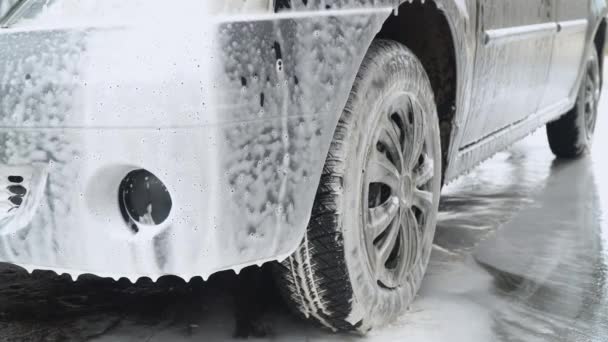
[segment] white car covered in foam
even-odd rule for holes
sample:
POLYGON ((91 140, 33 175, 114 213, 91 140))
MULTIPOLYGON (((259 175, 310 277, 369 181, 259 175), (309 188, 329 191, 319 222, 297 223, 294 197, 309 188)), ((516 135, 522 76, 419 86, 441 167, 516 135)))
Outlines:
POLYGON ((0 184, 5 190, 0 202, 0 260, 30 269, 45 269, 77 276, 88 273, 106 277, 135 279, 175 274, 185 279, 276 261, 278 283, 296 311, 333 330, 366 330, 393 320, 406 309, 418 290, 431 252, 441 186, 546 123, 551 147, 557 156, 573 158, 587 151, 592 141, 600 87, 605 28, 605 0, 415 0, 224 0, 220 1, 82 0, 0 0, 0 184))

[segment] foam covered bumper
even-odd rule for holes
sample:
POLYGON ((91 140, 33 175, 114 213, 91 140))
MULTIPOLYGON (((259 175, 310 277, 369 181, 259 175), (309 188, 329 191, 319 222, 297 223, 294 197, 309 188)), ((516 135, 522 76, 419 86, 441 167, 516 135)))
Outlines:
POLYGON ((287 257, 303 239, 326 154, 338 119, 363 56, 391 8, 308 13, 289 13, 252 19, 237 17, 195 27, 187 25, 162 30, 155 27, 20 28, 0 31, 0 45, 13 48, 0 51, 0 143, 0 178, 4 183, 18 172, 28 192, 17 207, 9 201, 10 191, 0 200, 11 212, 0 213, 0 260, 32 269, 48 269, 71 274, 93 273, 101 276, 139 278, 174 274, 186 279, 287 257), (119 210, 118 187, 129 171, 144 168, 162 179, 174 202, 169 218, 164 223, 134 232, 127 225, 119 210))

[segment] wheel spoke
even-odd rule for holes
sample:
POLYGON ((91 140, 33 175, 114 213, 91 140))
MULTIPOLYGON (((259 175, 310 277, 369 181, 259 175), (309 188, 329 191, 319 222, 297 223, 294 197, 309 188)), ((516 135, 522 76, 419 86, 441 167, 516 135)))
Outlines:
POLYGON ((399 189, 400 183, 400 174, 397 168, 388 158, 385 153, 381 152, 374 148, 371 153, 370 159, 366 173, 366 176, 369 184, 374 183, 380 183, 388 185, 393 190, 399 189))
POLYGON ((368 232, 370 235, 372 240, 374 240, 388 229, 390 224, 395 220, 399 212, 399 198, 396 196, 392 196, 380 206, 368 209, 368 232))
POLYGON ((396 167, 401 170, 403 166, 403 153, 399 136, 400 134, 391 119, 386 119, 382 124, 382 130, 380 135, 379 140, 387 150, 396 167))
POLYGON ((417 169, 414 173, 414 181, 417 187, 421 187, 428 183, 433 179, 434 175, 434 161, 427 155, 423 155, 423 163, 417 169))
POLYGON ((423 149, 425 133, 425 127, 424 120, 420 111, 415 109, 412 106, 413 122, 408 122, 406 132, 405 161, 407 170, 413 170, 423 149))
POLYGON ((396 220, 391 223, 391 226, 387 229, 390 229, 387 234, 385 238, 379 243, 378 250, 378 257, 377 259, 378 267, 384 267, 384 266, 390 257, 392 252, 395 247, 398 238, 400 234, 399 233, 401 229, 401 224, 400 220, 396 220))
POLYGON ((388 119, 384 121, 383 127, 384 131, 390 139, 392 145, 396 147, 397 148, 401 146, 400 132, 399 131, 392 120, 392 119, 388 118, 388 119))
POLYGON ((425 216, 430 213, 433 207, 433 194, 429 191, 420 190, 416 189, 414 192, 413 201, 413 205, 422 211, 425 216))
POLYGON ((595 129, 597 117, 596 119, 596 108, 591 108, 591 112, 588 114, 587 123, 587 128, 588 132, 593 132, 595 129))
POLYGON ((410 209, 405 211, 403 217, 402 224, 404 231, 404 236, 408 239, 406 247, 406 266, 408 267, 414 263, 418 252, 418 246, 420 246, 420 241, 421 233, 420 228, 415 216, 414 212, 410 209))

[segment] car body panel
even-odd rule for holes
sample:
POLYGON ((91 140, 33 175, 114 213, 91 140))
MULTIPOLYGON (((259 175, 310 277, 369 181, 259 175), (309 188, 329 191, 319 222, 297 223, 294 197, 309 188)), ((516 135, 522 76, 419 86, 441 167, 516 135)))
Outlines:
POLYGON ((482 24, 477 27, 477 50, 474 65, 474 84, 470 97, 472 101, 463 141, 465 145, 470 145, 516 121, 522 120, 534 114, 539 103, 539 93, 543 94, 551 60, 554 32, 558 25, 553 21, 550 3, 544 0, 518 0, 514 1, 492 0, 479 1, 479 22, 482 24))
MULTIPOLYGON (((548 122, 556 119, 573 107, 576 99, 576 95, 581 81, 585 55, 594 47, 593 40, 607 12, 606 0, 580 0, 574 1, 568 5, 568 0, 561 3, 556 0, 547 0, 555 19, 555 25, 548 23, 545 27, 533 26, 518 27, 526 34, 541 35, 549 31, 553 32, 554 45, 548 77, 546 82, 547 88, 543 93, 536 95, 544 97, 535 112, 520 120, 514 119, 521 113, 504 113, 513 116, 509 124, 487 135, 479 134, 469 137, 466 133, 454 136, 453 144, 458 148, 452 147, 450 161, 445 178, 450 181, 467 172, 491 156, 530 134, 535 130, 548 122), (577 41, 575 45, 583 49, 583 51, 574 51, 562 48, 559 44, 566 44, 574 37, 582 38, 581 31, 584 31, 584 42, 577 41), (562 91, 561 97, 551 94, 555 86, 549 82, 565 82, 561 85, 562 91), (581 6, 587 15, 583 19, 577 19, 581 14, 581 6), (573 83, 571 75, 573 69, 577 70, 575 79, 573 83), (547 101, 547 97, 552 97, 554 101, 547 101), (549 29, 549 25, 555 27, 554 31, 549 29), (560 12, 563 17, 558 17, 558 8, 560 12), (560 34, 565 38, 557 38, 560 34)), ((476 111, 462 112, 457 109, 457 117, 472 117, 476 111)), ((493 120, 491 116, 479 114, 479 119, 484 121, 493 120)), ((506 64, 501 67, 507 69, 511 66, 506 64)), ((515 31, 511 34, 517 35, 521 33, 515 31)))
MULTIPOLYGON (((305 234, 319 180, 336 125, 368 47, 400 1, 343 0, 326 9, 325 1, 311 1, 271 14, 260 8, 220 10, 194 0, 172 8, 159 8, 142 1, 137 6, 120 1, 99 3, 84 11, 48 11, 47 17, 16 21, 0 32, 0 54, 0 139, 5 147, 0 154, 0 180, 19 173, 29 191, 20 207, 9 207, 8 194, 0 202, 10 209, 0 215, 0 260, 32 269, 48 269, 77 276, 86 272, 116 278, 157 277, 168 274, 189 278, 285 258, 297 248, 305 234), (135 233, 128 229, 118 209, 118 187, 125 174, 143 167, 159 177, 172 195, 173 209, 167 222, 135 233)), ((470 97, 482 84, 474 69, 479 44, 487 30, 480 26, 479 0, 436 0, 437 5, 449 22, 456 49, 458 85, 446 180, 453 179, 487 157, 567 110, 572 98, 544 113, 529 113, 515 125, 484 137, 467 129, 468 122, 476 122, 484 109, 470 97)), ((589 19, 586 47, 606 5, 596 1, 594 17, 589 19)), ((544 70, 532 76, 529 83, 541 87, 551 72, 544 70)), ((542 96, 524 96, 530 108, 542 96)), ((503 116, 487 124, 495 128, 505 124, 503 116)), ((490 67, 506 77, 508 65, 490 67)), ((42 0, 32 0, 36 6, 47 4, 42 0)), ((499 20, 489 30, 502 28, 499 20)), ((538 44, 520 46, 518 51, 538 44)))
POLYGON ((547 84, 547 88, 542 99, 541 109, 568 98, 572 98, 577 93, 576 83, 584 57, 586 39, 590 22, 589 13, 589 0, 566 1, 562 0, 556 0, 554 17, 558 27, 558 31, 554 39, 553 56, 551 64, 551 72, 547 84))

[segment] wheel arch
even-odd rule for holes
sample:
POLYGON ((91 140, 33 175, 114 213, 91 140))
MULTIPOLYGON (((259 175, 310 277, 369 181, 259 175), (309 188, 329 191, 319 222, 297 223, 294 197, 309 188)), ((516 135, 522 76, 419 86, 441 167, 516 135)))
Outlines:
POLYGON ((440 128, 444 178, 450 159, 451 149, 455 134, 458 90, 460 73, 459 68, 459 58, 456 46, 457 39, 453 21, 440 2, 415 0, 405 2, 401 4, 395 14, 387 18, 376 38, 395 40, 407 46, 421 61, 429 77, 434 94, 437 107, 440 128))

